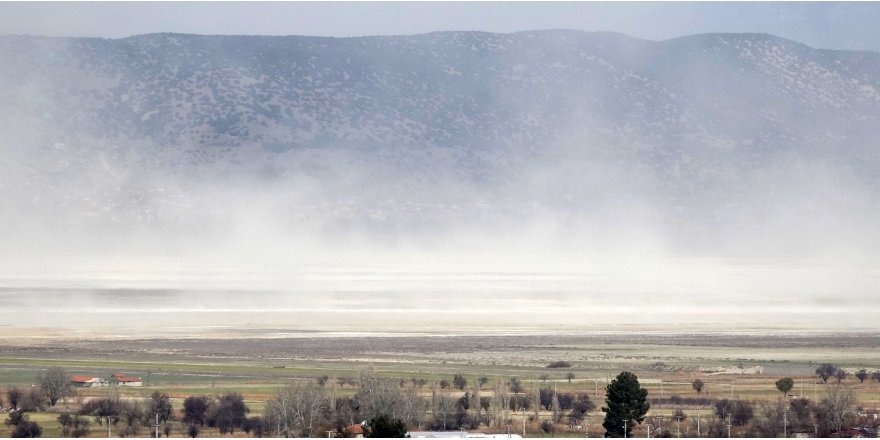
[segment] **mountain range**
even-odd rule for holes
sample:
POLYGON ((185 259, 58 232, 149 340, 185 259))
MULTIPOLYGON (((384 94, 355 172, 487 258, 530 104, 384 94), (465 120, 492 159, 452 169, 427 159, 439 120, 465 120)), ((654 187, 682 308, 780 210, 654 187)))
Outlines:
POLYGON ((730 218, 792 207, 805 216, 845 210, 871 220, 880 182, 880 52, 820 50, 767 34, 705 34, 652 42, 612 33, 544 30, 514 33, 442 32, 421 35, 336 38, 293 36, 220 36, 152 34, 119 39, 0 36, 0 147, 5 199, 0 208, 10 219, 24 209, 71 212, 106 220, 187 217, 207 209, 180 181, 227 182, 241 176, 322 194, 293 200, 297 213, 329 210, 336 220, 348 216, 374 221, 407 218, 433 219, 438 212, 490 210, 513 216, 540 211, 565 212, 568 219, 598 210, 631 212, 636 205, 663 212, 664 221, 722 225, 730 218))

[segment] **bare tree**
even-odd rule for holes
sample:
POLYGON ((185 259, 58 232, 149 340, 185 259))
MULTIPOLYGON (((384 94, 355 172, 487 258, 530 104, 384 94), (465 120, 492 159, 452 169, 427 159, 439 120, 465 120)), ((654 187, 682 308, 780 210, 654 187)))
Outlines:
POLYGON ((304 385, 294 385, 280 390, 273 401, 267 405, 265 416, 268 425, 276 427, 276 436, 311 437, 315 432, 315 428, 322 414, 322 407, 328 403, 327 393, 322 386, 315 384, 306 384, 304 385))
POLYGON ((494 383, 494 388, 491 403, 491 408, 494 418, 495 426, 500 427, 505 424, 509 418, 510 398, 507 388, 503 381, 497 379, 494 383))
POLYGON ((832 364, 828 363, 823 363, 815 371, 816 375, 822 379, 823 383, 827 383, 827 381, 830 377, 834 375, 838 368, 832 364))
POLYGON ((7 389, 7 399, 11 408, 14 410, 17 410, 23 396, 23 393, 21 389, 16 387, 11 388, 7 389))
POLYGON ((377 377, 374 373, 369 371, 361 374, 360 379, 360 387, 355 397, 360 405, 360 414, 367 420, 384 415, 403 420, 408 424, 418 423, 426 410, 426 404, 414 389, 400 389, 394 381, 377 377))
POLYGON ((510 392, 514 393, 515 396, 518 396, 519 393, 523 392, 523 389, 521 381, 518 378, 514 377, 509 380, 508 384, 510 392))
POLYGON ((838 432, 844 428, 855 414, 855 407, 856 401, 854 393, 850 390, 840 385, 828 389, 827 396, 822 400, 821 405, 827 415, 830 426, 833 432, 838 432))
POLYGON ((849 373, 843 369, 838 368, 835 372, 834 375, 838 382, 838 384, 841 384, 843 380, 847 377, 848 377, 849 373))
POLYGON ((184 400, 183 405, 184 413, 183 422, 192 425, 199 424, 200 426, 204 426, 207 420, 206 414, 209 406, 209 399, 205 396, 189 396, 184 400))
POLYGON ((534 418, 536 422, 540 420, 539 416, 540 414, 540 410, 542 401, 541 396, 543 391, 538 388, 540 387, 533 385, 533 389, 534 395, 533 399, 535 403, 533 407, 534 407, 534 418))
POLYGON ((571 382, 571 380, 575 378, 575 373, 571 372, 567 372, 565 377, 568 381, 569 385, 571 382))
POLYGON ((208 422, 209 426, 215 426, 219 428, 221 434, 229 433, 234 434, 235 428, 240 428, 243 424, 247 414, 250 410, 245 403, 242 395, 234 392, 218 396, 220 397, 209 405, 208 416, 208 422))
POLYGON ((455 374, 453 379, 453 383, 454 387, 460 390, 464 390, 467 384, 467 379, 461 374, 455 374))
POLYGON ((70 375, 63 369, 59 367, 52 367, 38 376, 39 387, 48 400, 51 407, 54 406, 59 399, 68 397, 74 395, 71 383, 70 375))
POLYGON ((433 409, 434 417, 434 423, 445 431, 452 416, 456 410, 455 400, 444 394, 442 394, 437 397, 434 410, 433 409))
POLYGON ((137 436, 146 419, 144 409, 139 401, 129 402, 119 401, 120 409, 119 417, 125 426, 119 433, 121 437, 133 436, 137 436))
POLYGON ((759 437, 774 438, 781 436, 785 428, 784 423, 786 405, 780 402, 773 404, 763 404, 761 407, 761 416, 756 418, 752 423, 752 431, 749 436, 759 437))
POLYGON ((31 387, 26 390, 28 391, 23 391, 22 395, 18 403, 18 409, 25 411, 36 411, 44 408, 47 401, 46 395, 40 387, 31 387))
POLYGON ((158 391, 152 393, 150 402, 150 406, 147 416, 157 416, 160 423, 166 424, 173 414, 173 407, 171 403, 169 395, 166 393, 161 393, 158 391))
POLYGON ((489 382, 489 380, 487 377, 483 376, 484 377, 480 377, 478 381, 480 389, 481 388, 484 387, 482 386, 489 382))
POLYGON ((480 426, 482 417, 481 418, 482 400, 480 390, 480 386, 474 386, 472 394, 473 399, 470 406, 473 410, 473 415, 477 429, 480 426))
POLYGON ((855 375, 858 380, 862 383, 868 378, 868 374, 866 369, 860 369, 855 375))

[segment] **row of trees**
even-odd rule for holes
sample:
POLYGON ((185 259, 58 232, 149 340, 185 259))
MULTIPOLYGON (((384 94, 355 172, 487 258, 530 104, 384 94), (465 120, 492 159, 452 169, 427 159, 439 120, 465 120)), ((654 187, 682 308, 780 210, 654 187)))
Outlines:
MULTIPOLYGON (((48 407, 55 406, 58 401, 75 395, 69 376, 63 368, 54 367, 37 375, 37 386, 22 388, 16 387, 8 388, 5 394, 7 404, 12 411, 22 410, 27 411, 35 411, 48 407)), ((0 395, 0 408, 4 405, 3 399, 0 395)))
MULTIPOLYGON (((124 437, 140 435, 145 428, 155 428, 168 436, 172 430, 170 422, 175 419, 173 406, 168 394, 155 391, 147 402, 122 399, 114 393, 106 397, 85 402, 76 414, 61 413, 58 420, 62 427, 62 433, 67 437, 83 437, 89 433, 92 421, 99 426, 107 427, 109 433, 124 437)), ((202 426, 217 427, 221 433, 234 433, 235 429, 248 429, 254 425, 245 417, 249 411, 241 395, 237 393, 228 393, 216 397, 198 396, 188 397, 184 402, 182 422, 188 425, 186 433, 192 437, 197 436, 202 426)))
MULTIPOLYGON (((489 379, 482 378, 469 388, 467 378, 460 374, 453 376, 452 385, 464 393, 455 395, 443 391, 442 381, 430 382, 430 399, 425 396, 420 382, 414 379, 412 388, 403 380, 380 378, 371 372, 363 372, 356 382, 358 391, 353 395, 336 395, 341 388, 326 386, 330 379, 325 376, 315 381, 298 383, 280 391, 268 405, 263 416, 248 417, 249 409, 240 394, 230 393, 217 396, 190 396, 184 400, 180 418, 189 436, 194 437, 206 426, 217 428, 221 434, 232 434, 239 430, 258 435, 311 437, 334 431, 345 435, 345 427, 369 420, 366 429, 374 434, 404 431, 406 427, 442 430, 510 426, 512 412, 521 411, 522 417, 538 423, 541 409, 552 412, 552 417, 540 423, 544 431, 553 432, 557 424, 567 419, 570 426, 580 423, 594 406, 587 394, 558 393, 556 388, 532 386, 529 393, 518 378, 495 382, 486 394, 482 389, 489 379)), ((829 434, 848 427, 859 413, 853 393, 842 386, 829 387, 826 398, 815 403, 805 399, 767 403, 723 399, 710 402, 714 411, 704 419, 696 421, 698 433, 722 436, 733 428, 749 435, 774 436, 782 422, 782 429, 803 430, 812 426, 817 433, 829 434)), ((175 413, 168 394, 154 392, 146 402, 120 399, 112 387, 109 397, 87 401, 76 414, 61 414, 58 418, 64 436, 77 437, 87 436, 94 423, 124 437, 138 435, 143 428, 154 425, 168 436, 175 413)), ((635 426, 643 423, 649 408, 647 393, 633 373, 622 372, 606 388, 604 428, 608 437, 629 436, 635 426)), ((67 395, 56 371, 56 378, 47 373, 40 376, 47 381, 29 389, 11 388, 5 393, 12 409, 6 424, 13 427, 13 435, 29 437, 40 436, 41 428, 27 418, 27 412, 56 402, 67 395)), ((794 379, 787 377, 776 381, 776 386, 785 396, 794 387, 794 379)), ((670 434, 662 418, 654 417, 652 423, 655 435, 670 434)), ((688 416, 679 409, 674 417, 679 429, 688 416)), ((697 378, 691 386, 700 394, 705 384, 697 378)), ((823 366, 822 372, 832 370, 823 366)))
POLYGON ((4 423, 8 426, 12 427, 11 437, 16 438, 34 438, 42 436, 42 429, 37 423, 29 420, 27 414, 23 411, 12 411, 4 423))
MULTIPOLYGON (((828 388, 825 398, 817 403, 804 399, 783 400, 773 403, 764 402, 759 405, 749 401, 723 399, 713 402, 713 413, 706 418, 701 426, 699 419, 695 427, 698 436, 703 435, 702 425, 706 427, 705 434, 711 437, 728 437, 733 427, 737 427, 741 434, 750 437, 774 437, 792 432, 810 432, 821 437, 826 437, 859 422, 858 415, 866 413, 857 404, 853 391, 840 385, 828 388)), ((619 437, 630 436, 633 426, 644 422, 650 405, 647 399, 647 390, 642 389, 634 373, 623 372, 606 387, 606 406, 601 409, 606 415, 603 426, 606 430, 605 437, 619 437)), ((655 417, 653 421, 654 436, 668 436, 672 433, 667 427, 664 432, 663 417, 655 417)), ((794 379, 786 377, 776 382, 777 388, 786 395, 793 387, 794 379)), ((681 424, 688 416, 679 409, 672 418, 678 422, 677 435, 681 436, 681 424)), ((701 381, 695 381, 692 386, 699 392, 703 385, 701 381)))
MULTIPOLYGON (((849 376, 849 372, 833 364, 827 363, 823 363, 815 371, 816 375, 823 380, 823 383, 827 383, 828 379, 832 377, 837 379, 839 385, 845 378, 849 376)), ((869 377, 876 381, 880 382, 880 370, 878 370, 868 373, 867 369, 860 369, 853 375, 862 383, 869 377)))
POLYGON ((264 420, 264 429, 273 435, 306 437, 330 431, 342 432, 346 427, 364 420, 380 420, 384 416, 413 428, 442 430, 459 429, 475 429, 481 426, 505 427, 511 423, 511 414, 516 411, 536 411, 533 420, 537 421, 538 411, 542 408, 553 411, 551 423, 558 423, 567 417, 570 423, 578 423, 594 406, 587 394, 557 393, 549 388, 535 389, 534 395, 526 394, 521 381, 516 378, 498 382, 486 393, 482 388, 486 381, 481 380, 470 388, 463 375, 454 375, 452 384, 464 394, 454 396, 442 391, 444 387, 441 380, 430 383, 430 398, 425 397, 414 387, 403 387, 403 381, 381 378, 370 372, 364 372, 358 380, 359 388, 354 396, 337 396, 335 388, 322 386, 321 381, 293 385, 283 390, 268 404, 264 420))

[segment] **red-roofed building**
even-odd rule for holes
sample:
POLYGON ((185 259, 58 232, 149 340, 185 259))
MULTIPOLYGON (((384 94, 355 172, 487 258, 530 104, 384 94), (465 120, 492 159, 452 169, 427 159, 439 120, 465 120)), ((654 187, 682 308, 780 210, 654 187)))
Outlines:
POLYGON ((109 382, 99 377, 83 376, 75 375, 71 377, 71 384, 76 387, 99 387, 108 386, 109 382))
POLYGON ((356 438, 364 438, 364 433, 363 428, 361 424, 354 424, 346 427, 343 431, 347 434, 353 436, 356 438))
POLYGON ((121 373, 116 373, 118 374, 113 374, 111 381, 115 384, 119 386, 123 386, 138 387, 143 386, 143 380, 139 377, 128 377, 121 373))

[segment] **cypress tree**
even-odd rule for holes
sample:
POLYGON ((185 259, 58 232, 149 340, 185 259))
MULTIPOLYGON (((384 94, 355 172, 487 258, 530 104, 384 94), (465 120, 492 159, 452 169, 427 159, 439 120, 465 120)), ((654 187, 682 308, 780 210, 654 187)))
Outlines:
POLYGON ((641 387, 635 374, 623 371, 606 387, 606 406, 601 409, 606 415, 603 426, 606 430, 605 437, 629 437, 634 424, 639 424, 643 421, 650 406, 647 400, 647 391, 641 387), (626 433, 624 433, 624 423, 626 419, 626 433))

